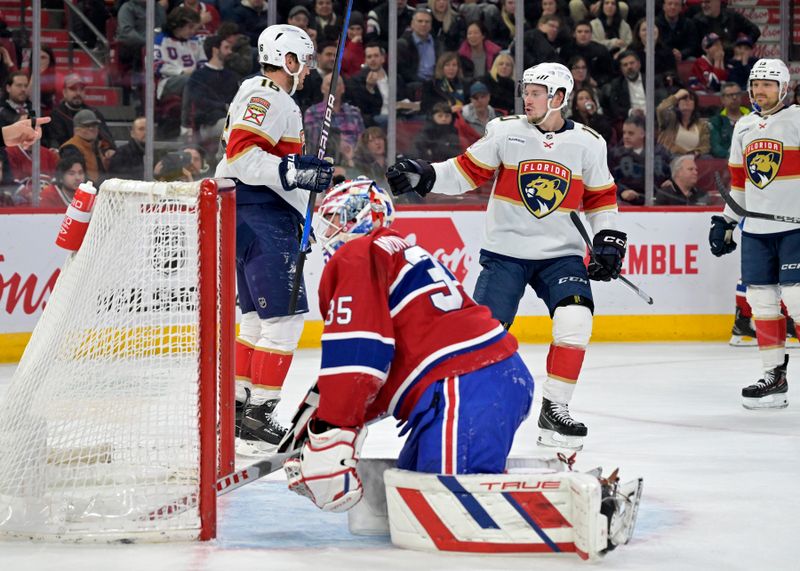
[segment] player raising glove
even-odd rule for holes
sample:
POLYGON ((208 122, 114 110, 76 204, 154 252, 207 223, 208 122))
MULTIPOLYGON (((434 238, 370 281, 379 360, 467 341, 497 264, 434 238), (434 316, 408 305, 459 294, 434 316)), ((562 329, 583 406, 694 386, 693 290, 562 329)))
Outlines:
POLYGON ((711 228, 709 234, 709 238, 710 248, 713 255, 719 257, 732 252, 736 249, 737 245, 733 238, 733 232, 737 225, 736 221, 730 221, 722 216, 716 215, 711 217, 711 228))
POLYGON ((280 179, 284 189, 288 191, 298 188, 318 193, 323 192, 330 187, 333 174, 333 166, 326 161, 311 155, 290 154, 282 158, 279 168, 280 179))
POLYGON ((312 500, 323 511, 341 512, 349 510, 361 499, 363 492, 362 484, 357 474, 356 469, 362 445, 367 433, 366 427, 360 430, 333 427, 312 419, 307 428, 308 439, 302 448, 300 457, 287 460, 283 466, 287 476, 289 489, 312 500))
POLYGON ((388 168, 386 175, 388 183, 394 196, 398 196, 413 191, 423 197, 429 193, 433 186, 436 180, 436 174, 431 164, 425 161, 417 159, 402 159, 388 168))
POLYGON ((600 231, 594 236, 593 243, 594 255, 588 266, 588 275, 591 280, 600 281, 608 281, 619 277, 622 267, 622 262, 626 253, 627 235, 622 231, 604 229, 600 231))

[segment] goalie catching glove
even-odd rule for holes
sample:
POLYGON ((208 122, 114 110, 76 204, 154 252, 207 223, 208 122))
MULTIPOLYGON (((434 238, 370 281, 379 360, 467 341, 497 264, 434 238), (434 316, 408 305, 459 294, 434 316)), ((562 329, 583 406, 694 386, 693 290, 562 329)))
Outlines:
POLYGON ((619 278, 622 268, 622 262, 626 253, 627 235, 623 232, 615 230, 601 230, 594 236, 593 245, 594 255, 588 266, 588 274, 590 279, 598 281, 608 281, 619 278))
POLYGON ((389 185, 394 196, 398 196, 413 191, 423 197, 430 192, 436 180, 436 174, 434 168, 427 162, 422 160, 402 159, 387 169, 386 177, 389 185))
POLYGON ((367 433, 366 427, 360 430, 333 427, 312 419, 307 426, 307 440, 303 446, 299 458, 288 459, 283 466, 287 476, 289 489, 308 498, 324 511, 341 512, 349 510, 360 500, 363 494, 362 484, 356 470, 361 448, 367 433))
POLYGON ((298 188, 318 193, 323 192, 331 185, 333 173, 333 165, 314 156, 308 155, 291 154, 282 158, 279 168, 279 174, 284 190, 288 191, 298 188))

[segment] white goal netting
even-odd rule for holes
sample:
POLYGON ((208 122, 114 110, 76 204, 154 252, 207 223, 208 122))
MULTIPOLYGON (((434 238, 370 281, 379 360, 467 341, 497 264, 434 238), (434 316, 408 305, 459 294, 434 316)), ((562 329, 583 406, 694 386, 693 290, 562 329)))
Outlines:
POLYGON ((199 183, 148 183, 112 180, 101 186, 86 237, 80 250, 67 261, 0 407, 0 536, 71 540, 165 539, 198 537, 201 523, 198 495, 200 483, 199 342, 199 183))

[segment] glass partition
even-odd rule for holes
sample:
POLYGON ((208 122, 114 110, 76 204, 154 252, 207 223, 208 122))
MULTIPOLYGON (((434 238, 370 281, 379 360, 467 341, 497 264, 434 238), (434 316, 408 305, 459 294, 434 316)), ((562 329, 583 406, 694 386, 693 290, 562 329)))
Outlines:
MULTIPOLYGON (((644 3, 606 2, 465 2, 392 0, 387 4, 357 1, 347 36, 333 126, 327 152, 341 176, 367 175, 385 185, 385 169, 401 156, 441 161, 460 154, 483 135, 486 123, 495 117, 522 112, 515 88, 522 69, 543 61, 559 61, 568 67, 576 83, 565 116, 590 126, 607 141, 609 166, 619 187, 619 205, 719 205, 716 172, 727 185, 727 159, 733 123, 750 109, 745 86, 748 70, 757 56, 778 56, 777 23, 759 7, 728 6, 746 18, 739 31, 718 35, 698 5, 669 0, 656 3, 648 26, 644 3), (653 93, 647 91, 647 31, 654 33, 653 93), (678 24, 691 19, 698 33, 681 36, 678 24), (648 137, 653 141, 653 153, 645 152, 648 137), (652 159, 652 181, 646 178, 652 159)), ((84 178, 99 183, 107 177, 196 179, 213 173, 221 152, 219 141, 229 104, 241 80, 256 72, 257 35, 271 21, 305 27, 316 43, 318 67, 294 96, 305 116, 306 152, 314 152, 324 109, 322 100, 335 60, 340 20, 328 13, 326 2, 298 4, 252 0, 253 15, 246 19, 235 2, 173 3, 132 1, 120 3, 27 0, 16 10, 4 10, 5 29, 0 29, 0 79, 4 88, 3 125, 30 113, 36 101, 41 115, 53 118, 44 132, 37 158, 34 148, 6 148, 2 160, 2 203, 6 206, 65 206, 77 182, 84 178), (81 159, 66 165, 69 155, 81 159)), ((491 190, 492 181, 461 197, 430 196, 425 203, 485 203, 491 190)), ((333 14, 341 14, 344 5, 333 2, 333 14)), ((399 201, 418 202, 415 195, 399 201)), ((794 75, 800 67, 789 62, 794 75)))

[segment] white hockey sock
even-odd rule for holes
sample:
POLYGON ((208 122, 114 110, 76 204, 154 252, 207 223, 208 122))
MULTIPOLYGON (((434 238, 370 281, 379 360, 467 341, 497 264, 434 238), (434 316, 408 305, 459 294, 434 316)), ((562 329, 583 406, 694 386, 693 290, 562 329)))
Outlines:
POLYGON ((542 385, 543 397, 553 402, 561 404, 568 404, 572 397, 576 384, 568 383, 548 377, 546 377, 542 385))

